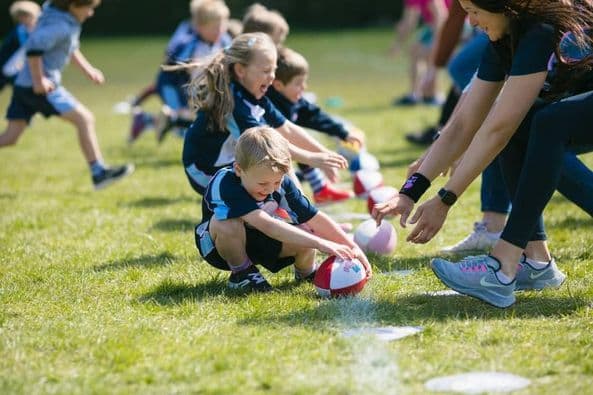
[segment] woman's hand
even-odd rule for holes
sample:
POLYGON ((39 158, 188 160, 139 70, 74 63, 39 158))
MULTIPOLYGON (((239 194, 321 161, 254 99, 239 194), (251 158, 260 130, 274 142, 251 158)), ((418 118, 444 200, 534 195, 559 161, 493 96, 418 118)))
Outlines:
POLYGON ((419 206, 410 221, 410 224, 417 224, 408 236, 406 240, 413 243, 420 244, 428 243, 438 232, 441 228, 447 216, 450 206, 444 204, 437 195, 419 206))
POLYGON ((378 227, 385 216, 395 216, 400 215, 400 225, 405 228, 407 220, 414 207, 414 201, 406 195, 399 194, 387 202, 375 204, 372 211, 372 216, 376 221, 378 227))

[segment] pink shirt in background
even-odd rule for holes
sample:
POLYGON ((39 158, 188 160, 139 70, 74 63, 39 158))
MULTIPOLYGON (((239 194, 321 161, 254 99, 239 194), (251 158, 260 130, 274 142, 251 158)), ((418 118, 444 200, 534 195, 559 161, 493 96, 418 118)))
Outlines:
MULTIPOLYGON (((429 4, 435 0, 405 0, 404 6, 407 7, 419 8, 423 19, 425 23, 429 24, 433 22, 433 16, 430 10, 429 4)), ((444 0, 444 1, 448 9, 450 6, 451 0, 444 0)))

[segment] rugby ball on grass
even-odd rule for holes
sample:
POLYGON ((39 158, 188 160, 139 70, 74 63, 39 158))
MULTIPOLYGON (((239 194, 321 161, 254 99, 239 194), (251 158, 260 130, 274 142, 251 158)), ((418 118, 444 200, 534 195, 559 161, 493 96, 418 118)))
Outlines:
POLYGON ((361 223, 357 228, 354 235, 354 241, 363 251, 383 255, 389 255, 394 251, 397 244, 397 235, 394 227, 390 222, 383 220, 378 228, 374 219, 370 219, 361 223))
POLYGON ((370 191, 383 185, 383 177, 380 172, 376 171, 366 170, 361 170, 354 173, 353 184, 353 189, 356 196, 366 198, 370 191))
POLYGON ((365 267, 358 259, 348 260, 344 260, 335 256, 330 256, 318 267, 313 281, 318 294, 322 297, 330 297, 351 296, 359 293, 364 287, 367 281, 367 273, 365 267))

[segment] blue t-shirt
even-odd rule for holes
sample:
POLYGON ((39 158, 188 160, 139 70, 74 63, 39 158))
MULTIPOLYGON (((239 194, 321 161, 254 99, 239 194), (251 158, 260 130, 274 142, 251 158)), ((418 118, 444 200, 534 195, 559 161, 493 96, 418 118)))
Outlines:
POLYGON ((318 210, 302 193, 288 176, 284 177, 279 189, 270 194, 264 201, 256 201, 245 189, 241 183, 241 179, 237 176, 232 168, 225 168, 218 171, 208 185, 202 203, 202 223, 209 221, 213 216, 219 221, 241 217, 255 210, 262 209, 272 216, 292 224, 304 224, 317 214, 318 210))
POLYGON ((300 126, 318 131, 345 140, 348 136, 348 132, 342 123, 336 121, 330 116, 322 111, 320 107, 302 98, 295 103, 292 102, 270 85, 267 91, 266 95, 272 102, 277 109, 288 119, 292 122, 300 126))
POLYGON ((517 42, 517 46, 511 58, 510 53, 510 46, 504 41, 510 39, 508 36, 496 42, 491 42, 484 52, 477 76, 482 80, 495 82, 505 80, 507 76, 517 76, 524 75, 546 71, 549 60, 557 44, 553 26, 541 23, 533 23, 525 27, 517 42))
POLYGON ((237 82, 233 82, 230 87, 234 97, 234 107, 232 116, 228 116, 226 130, 210 130, 208 113, 199 110, 196 120, 187 130, 185 135, 182 159, 186 168, 194 164, 198 169, 208 175, 213 175, 218 170, 233 163, 235 159, 234 152, 236 141, 245 130, 257 126, 268 125, 273 128, 278 128, 286 122, 286 118, 275 108, 268 98, 264 97, 258 100, 237 82))
MULTIPOLYGON (((45 76, 51 80, 56 86, 61 84, 61 71, 69 61, 72 54, 79 46, 79 38, 81 30, 81 25, 72 14, 49 5, 45 5, 42 13, 34 30, 30 35, 28 40, 25 44, 27 55, 41 56, 45 76)), ((16 78, 15 85, 25 87, 32 87, 32 82, 31 75, 27 61, 23 68, 16 78)))

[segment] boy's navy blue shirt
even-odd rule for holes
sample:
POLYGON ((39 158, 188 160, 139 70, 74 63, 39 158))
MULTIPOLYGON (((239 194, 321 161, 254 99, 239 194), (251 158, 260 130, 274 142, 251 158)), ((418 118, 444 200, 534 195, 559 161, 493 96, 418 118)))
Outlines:
POLYGON ((311 129, 346 140, 348 136, 348 132, 342 123, 337 122, 324 112, 319 107, 303 98, 299 99, 297 103, 292 102, 271 86, 267 90, 266 95, 272 102, 277 109, 290 121, 300 126, 311 129))
MULTIPOLYGON (((29 35, 24 25, 19 24, 11 30, 2 43, 2 45, 0 48, 0 68, 1 70, 4 66, 27 40, 29 35)), ((1 73, 2 75, 3 77, 8 77, 1 73)))
POLYGON ((278 128, 286 122, 286 118, 276 109, 269 99, 265 96, 258 100, 237 82, 233 82, 230 87, 234 98, 234 107, 232 115, 228 117, 225 131, 209 129, 209 115, 203 111, 199 111, 196 119, 186 132, 185 136, 182 159, 185 168, 194 165, 201 171, 211 176, 221 168, 231 164, 235 161, 234 150, 237 140, 244 131, 252 127, 267 125, 273 128, 278 128))
POLYGON ((220 221, 241 217, 261 208, 269 214, 292 224, 304 224, 317 214, 318 210, 302 193, 288 176, 284 176, 280 188, 272 193, 263 201, 256 201, 245 189, 241 183, 241 179, 237 176, 232 168, 223 168, 217 172, 208 185, 202 201, 202 223, 209 221, 213 216, 220 221), (278 215, 277 209, 282 209, 287 216, 278 215))

